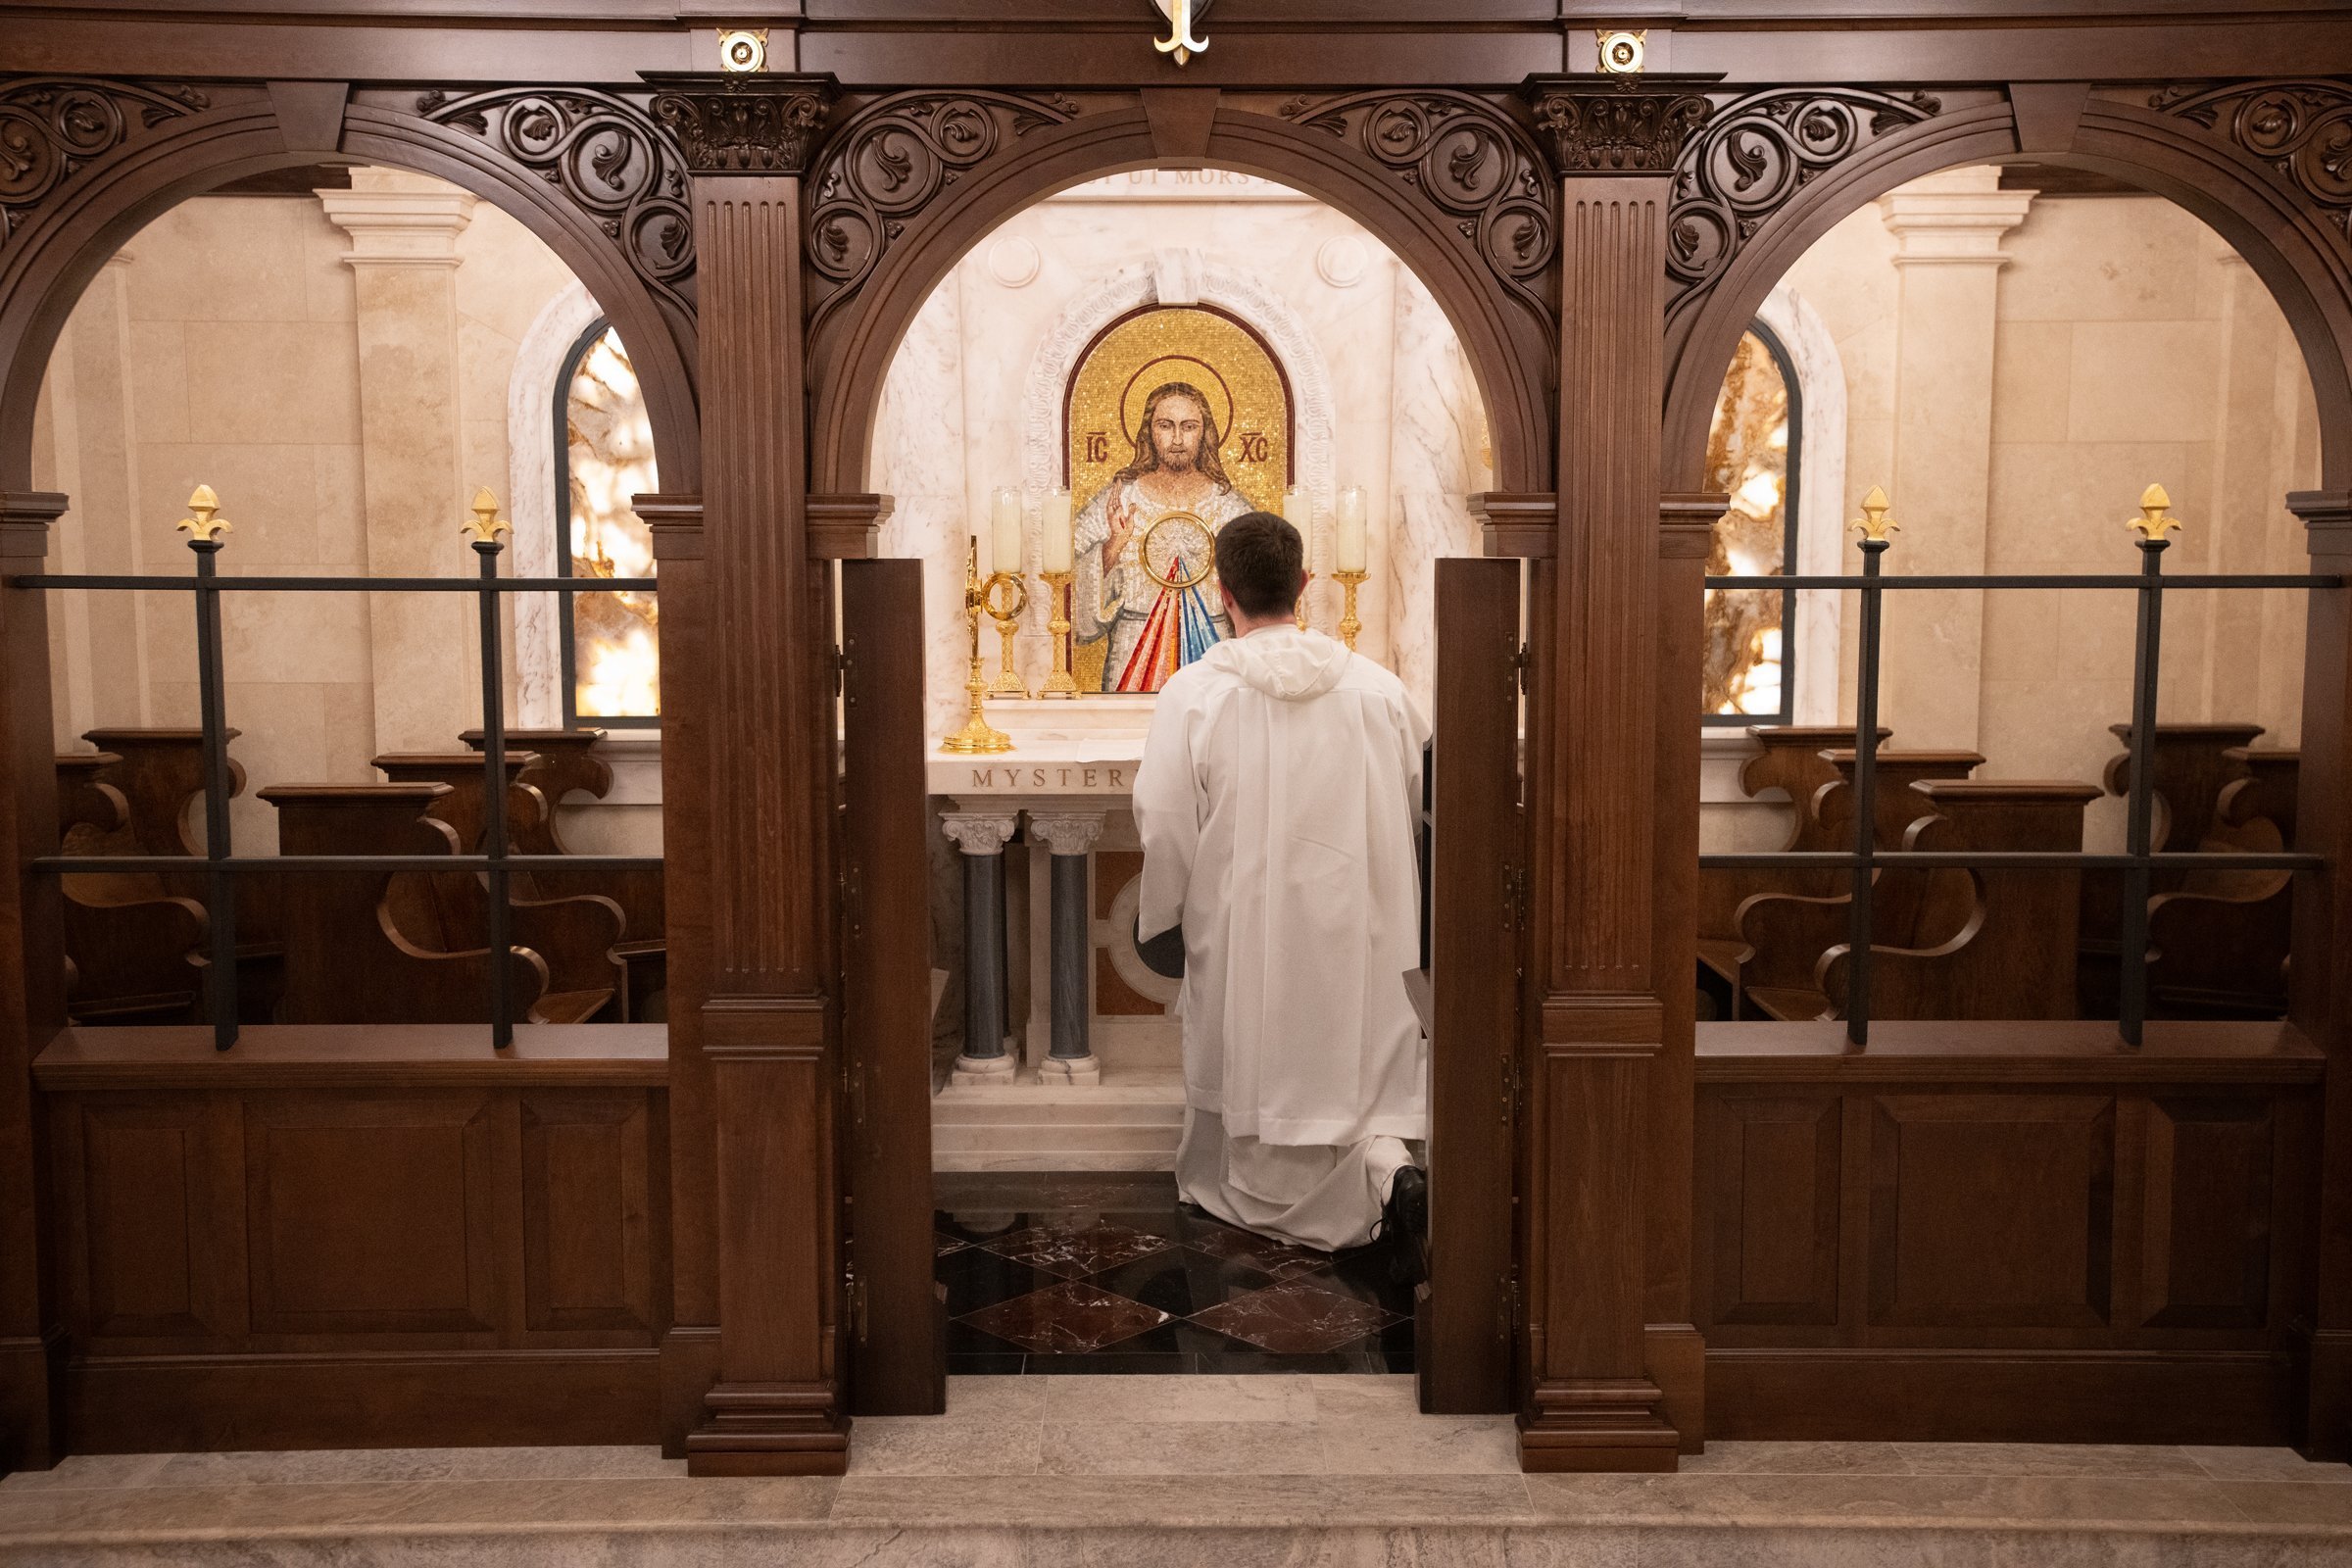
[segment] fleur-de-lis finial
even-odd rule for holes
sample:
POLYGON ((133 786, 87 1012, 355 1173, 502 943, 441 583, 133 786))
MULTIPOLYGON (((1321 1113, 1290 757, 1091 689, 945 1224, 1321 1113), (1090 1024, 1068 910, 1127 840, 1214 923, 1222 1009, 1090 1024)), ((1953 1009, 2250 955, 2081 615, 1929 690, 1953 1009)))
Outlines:
POLYGON ((2183 526, 2181 520, 2170 514, 2170 496, 2161 484, 2150 484, 2139 497, 2140 516, 2125 518, 2125 525, 2138 531, 2145 540, 2163 542, 2169 531, 2183 526))
POLYGON ((470 507, 473 521, 461 524, 462 531, 468 534, 476 544, 494 544, 499 533, 511 531, 509 524, 498 517, 499 504, 494 494, 486 486, 477 490, 470 507))
POLYGON ((1885 542, 1890 532, 1899 531, 1900 525, 1888 517, 1890 503, 1883 488, 1874 485, 1860 503, 1863 516, 1852 521, 1849 525, 1860 530, 1866 540, 1885 542))
POLYGON ((176 525, 178 529, 189 534, 191 542, 214 542, 222 534, 231 530, 232 524, 225 518, 219 516, 220 506, 217 494, 209 485, 199 484, 192 493, 187 503, 191 514, 176 525))

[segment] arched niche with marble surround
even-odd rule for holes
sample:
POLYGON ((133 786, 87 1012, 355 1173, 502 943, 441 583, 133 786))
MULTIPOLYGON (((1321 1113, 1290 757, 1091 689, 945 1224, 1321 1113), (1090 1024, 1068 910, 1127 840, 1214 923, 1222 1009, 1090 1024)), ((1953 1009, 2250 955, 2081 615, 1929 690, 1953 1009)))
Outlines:
MULTIPOLYGON (((1431 671, 1433 564, 1437 557, 1480 551, 1465 497, 1491 484, 1486 415, 1458 338, 1428 291, 1395 254, 1342 213, 1274 181, 1224 172, 1144 171, 1098 179, 1034 205, 980 240, 933 292, 904 338, 885 383, 868 482, 897 501, 882 537, 886 554, 925 560, 927 718, 935 734, 960 723, 968 651, 960 602, 965 541, 978 525, 985 560, 990 491, 1010 484, 1025 497, 1025 564, 1037 563, 1040 501, 1059 485, 1062 401, 1073 368, 1098 332, 1139 307, 1209 304, 1248 321, 1281 362, 1292 383, 1297 482, 1326 512, 1340 486, 1367 489, 1369 579, 1359 591, 1360 650, 1387 662, 1426 699, 1431 671)), ((1052 664, 1044 594, 1036 592, 1016 644, 1016 662, 1035 687, 1052 664)), ((1308 601, 1314 621, 1329 630, 1340 617, 1338 586, 1319 580, 1308 601)), ((998 651, 992 624, 980 640, 993 671, 998 651)))

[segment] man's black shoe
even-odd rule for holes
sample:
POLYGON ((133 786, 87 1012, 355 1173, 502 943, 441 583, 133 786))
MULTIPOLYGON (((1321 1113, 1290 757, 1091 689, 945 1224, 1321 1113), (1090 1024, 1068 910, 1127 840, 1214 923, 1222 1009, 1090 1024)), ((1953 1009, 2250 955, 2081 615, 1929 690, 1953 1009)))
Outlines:
POLYGON ((1390 1266, 1392 1278, 1399 1284, 1417 1284, 1428 1278, 1428 1245, 1429 1227, 1428 1183, 1425 1171, 1409 1165, 1399 1168, 1393 1179, 1392 1189, 1383 1210, 1382 1240, 1392 1248, 1390 1266))

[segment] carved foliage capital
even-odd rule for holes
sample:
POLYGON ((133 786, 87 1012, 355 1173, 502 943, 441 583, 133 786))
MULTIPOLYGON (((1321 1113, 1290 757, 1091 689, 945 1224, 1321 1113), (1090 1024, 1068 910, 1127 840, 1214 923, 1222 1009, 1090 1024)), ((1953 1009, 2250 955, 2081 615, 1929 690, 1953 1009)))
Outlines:
POLYGON ((804 173, 835 98, 835 85, 830 76, 755 74, 674 76, 648 74, 658 89, 652 105, 653 116, 677 138, 692 173, 708 175, 754 173, 796 175, 804 173))
POLYGON ((1673 171, 1687 143, 1711 115, 1713 104, 1696 86, 1630 75, 1603 77, 1531 77, 1525 88, 1535 122, 1547 144, 1554 170, 1561 174, 1667 172, 1673 171))
POLYGON ((1106 812, 1039 812, 1031 811, 1029 815, 1030 833, 1037 840, 1046 844, 1052 855, 1072 857, 1086 855, 1092 850, 1105 826, 1106 812))
POLYGON ((2327 77, 2245 82, 2225 85, 2180 84, 2160 91, 2151 97, 2151 108, 2191 122, 2223 137, 2265 164, 2315 204, 2339 234, 2352 241, 2352 83, 2327 77))
POLYGON ((986 857, 1001 854, 1016 830, 1018 818, 1016 813, 975 812, 945 812, 941 818, 943 832, 959 847, 965 856, 986 857))
POLYGON ((0 79, 0 249, 5 247, 36 207, 67 178, 146 129, 210 107, 206 95, 184 84, 150 86, 87 77, 30 76, 0 79))

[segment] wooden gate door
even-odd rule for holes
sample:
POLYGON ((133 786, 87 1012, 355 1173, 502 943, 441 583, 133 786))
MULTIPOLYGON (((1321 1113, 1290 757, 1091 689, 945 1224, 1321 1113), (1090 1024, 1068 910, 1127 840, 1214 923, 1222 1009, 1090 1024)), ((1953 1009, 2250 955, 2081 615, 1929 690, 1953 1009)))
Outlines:
POLYGON ((1520 563, 1513 559, 1445 559, 1436 567, 1437 651, 1430 817, 1431 1274, 1417 1306, 1416 1358, 1421 1408, 1444 1414, 1515 1410, 1512 1373, 1516 1308, 1513 1281, 1513 1210, 1519 972, 1525 915, 1526 860, 1519 768, 1520 563))
POLYGON ((861 1415, 934 1414, 945 1408, 945 1310, 935 1289, 930 1121, 929 917, 920 563, 910 560, 855 560, 842 563, 844 746, 843 1028, 846 1102, 843 1165, 849 1288, 846 1336, 851 1412, 861 1415))

